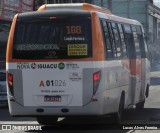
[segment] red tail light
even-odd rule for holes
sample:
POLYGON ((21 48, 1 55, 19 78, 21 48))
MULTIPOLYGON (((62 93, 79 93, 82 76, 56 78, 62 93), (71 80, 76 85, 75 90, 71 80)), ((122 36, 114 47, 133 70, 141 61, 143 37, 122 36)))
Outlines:
POLYGON ((8 86, 10 91, 12 95, 14 95, 13 86, 13 75, 9 73, 8 74, 8 86))
POLYGON ((100 74, 101 73, 97 72, 93 75, 93 80, 96 81, 100 79, 100 74))
POLYGON ((99 71, 93 74, 93 94, 94 96, 97 91, 99 86, 101 76, 101 72, 99 71))
POLYGON ((11 85, 12 87, 13 83, 13 75, 9 73, 8 76, 8 81, 9 85, 11 85))

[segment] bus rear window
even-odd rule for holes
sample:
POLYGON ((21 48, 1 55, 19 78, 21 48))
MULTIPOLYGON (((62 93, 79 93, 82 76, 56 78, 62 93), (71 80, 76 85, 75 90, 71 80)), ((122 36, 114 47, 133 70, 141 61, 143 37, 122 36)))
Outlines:
POLYGON ((62 18, 58 19, 59 18, 52 18, 43 20, 29 21, 17 21, 14 38, 13 47, 13 58, 16 59, 48 59, 70 59, 87 58, 92 57, 91 26, 91 22, 90 18, 86 17, 85 18, 73 19, 62 18))

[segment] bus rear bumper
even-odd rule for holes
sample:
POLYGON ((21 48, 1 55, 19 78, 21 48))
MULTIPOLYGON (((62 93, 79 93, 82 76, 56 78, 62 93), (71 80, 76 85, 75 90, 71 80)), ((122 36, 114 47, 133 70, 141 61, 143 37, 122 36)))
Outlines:
POLYGON ((39 107, 33 106, 23 106, 13 101, 10 101, 9 104, 9 110, 11 115, 14 116, 63 116, 86 115, 103 115, 108 112, 105 112, 104 114, 103 106, 102 102, 90 102, 88 105, 84 106, 76 106, 72 107, 68 106, 62 107, 55 107, 37 106, 39 107))

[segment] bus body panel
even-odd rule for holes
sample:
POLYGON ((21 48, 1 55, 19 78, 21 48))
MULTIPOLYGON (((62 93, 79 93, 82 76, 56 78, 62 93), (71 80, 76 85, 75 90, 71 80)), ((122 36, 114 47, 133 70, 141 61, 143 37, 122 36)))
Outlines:
POLYGON ((94 66, 91 62, 73 62, 75 63, 66 62, 64 63, 66 67, 62 70, 59 70, 59 68, 55 68, 47 73, 47 69, 42 70, 42 68, 38 71, 38 64, 43 64, 38 62, 33 68, 32 63, 7 63, 7 68, 9 73, 13 74, 14 82, 14 97, 10 96, 9 99, 10 101, 12 98, 12 102, 9 102, 10 111, 12 115, 27 115, 25 112, 30 112, 28 115, 47 115, 47 114, 51 115, 49 112, 45 111, 44 113, 40 114, 35 109, 41 108, 45 110, 48 108, 55 108, 58 110, 52 112, 52 115, 80 115, 80 111, 84 115, 90 115, 88 114, 97 115, 103 115, 109 113, 116 112, 118 108, 118 103, 120 96, 121 92, 124 91, 128 94, 129 81, 129 77, 128 79, 129 74, 128 70, 123 64, 120 60, 118 61, 111 61, 109 62, 105 61, 94 62, 94 66), (46 81, 45 77, 42 75, 47 74, 47 80, 57 79, 61 72, 63 73, 63 78, 67 77, 66 83, 71 85, 60 90, 52 88, 46 90, 46 83, 40 81, 46 81), (47 95, 54 95, 62 96, 64 95, 69 97, 63 101, 63 98, 61 102, 44 102, 44 97, 47 95), (97 72, 101 71, 101 77, 99 86, 97 91, 95 95, 93 95, 93 74, 97 72), (71 110, 65 114, 60 111, 64 108, 71 110), (78 64, 73 68, 67 68, 68 64, 78 64), (19 82, 24 83, 19 85, 18 84, 19 82), (76 77, 72 77, 74 73, 76 77), (20 109, 16 110, 17 106, 20 109), (30 113, 31 110, 35 112, 30 113), (55 74, 57 70, 58 74, 55 74), (73 88, 72 85, 76 85, 73 88), (70 99, 69 96, 73 96, 70 99), (99 111, 96 111, 98 107, 99 111), (49 78, 52 74, 51 79, 49 78), (73 71, 77 70, 75 73, 73 71), (66 72, 63 72, 64 69, 66 72), (79 111, 76 110, 79 109, 79 111))
POLYGON ((85 104, 89 102, 93 94, 93 74, 95 70, 91 67, 93 66, 92 62, 84 63, 75 62, 59 63, 58 62, 54 63, 45 63, 41 62, 35 63, 25 63, 21 62, 23 63, 10 63, 8 67, 9 68, 8 71, 9 73, 13 74, 13 78, 15 83, 19 83, 17 82, 21 81, 23 84, 12 86, 17 90, 13 90, 21 94, 15 94, 15 98, 16 98, 22 95, 20 90, 23 90, 23 99, 22 103, 24 102, 23 106, 83 106, 83 104, 85 104), (45 102, 44 97, 46 96, 55 96, 55 100, 53 97, 53 99, 48 97, 48 99, 52 100, 54 101, 48 101, 47 102, 47 97, 45 102), (83 101, 82 98, 82 93, 85 100, 86 99, 88 101, 83 101), (56 97, 60 96, 61 98, 56 101, 56 97), (59 65, 63 64, 64 66, 63 68, 59 65), (87 84, 88 88, 87 90, 85 86, 87 84), (87 77, 84 81, 83 77, 87 77), (86 90, 82 89, 85 87, 86 90), (87 70, 89 67, 89 71, 87 70), (19 80, 19 79, 23 79, 23 80, 19 80))
MULTIPOLYGON (((146 58, 142 57, 134 59, 130 59, 126 61, 127 60, 123 59, 122 60, 127 67, 129 71, 129 86, 126 93, 125 98, 125 107, 132 105, 134 105, 139 102, 144 100, 145 98, 145 94, 147 86, 148 84, 148 87, 150 83, 149 78, 150 68, 149 61, 146 55, 146 58)), ((144 30, 142 24, 139 22, 135 20, 128 19, 113 15, 108 14, 104 14, 99 12, 96 14, 98 15, 100 19, 104 19, 109 21, 110 22, 115 22, 122 23, 126 24, 137 25, 141 26, 142 34, 144 34, 144 30)), ((148 46, 144 46, 145 52, 147 51, 146 48, 148 46)), ((143 42, 145 43, 145 41, 143 42)), ((143 44, 145 45, 147 44, 143 44)), ((143 36, 144 38, 144 35, 143 36)))

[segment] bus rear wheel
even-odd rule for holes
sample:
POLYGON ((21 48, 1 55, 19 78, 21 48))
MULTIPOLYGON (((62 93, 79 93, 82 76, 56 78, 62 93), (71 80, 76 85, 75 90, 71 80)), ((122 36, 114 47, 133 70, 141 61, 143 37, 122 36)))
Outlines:
POLYGON ((113 114, 112 117, 114 124, 122 124, 123 117, 124 109, 124 103, 125 101, 124 97, 125 99, 124 95, 122 95, 120 101, 119 105, 118 112, 113 114))
POLYGON ((57 124, 58 117, 44 116, 41 116, 37 117, 37 122, 42 125, 53 125, 57 124))

